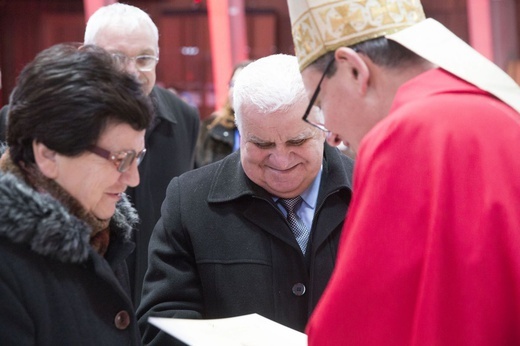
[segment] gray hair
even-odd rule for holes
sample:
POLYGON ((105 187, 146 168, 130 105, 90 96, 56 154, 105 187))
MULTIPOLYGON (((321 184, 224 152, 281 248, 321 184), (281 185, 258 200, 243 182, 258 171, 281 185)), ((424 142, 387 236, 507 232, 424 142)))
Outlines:
POLYGON ((307 101, 307 97, 296 57, 291 55, 281 54, 275 54, 257 60, 251 63, 242 70, 235 81, 233 95, 233 107, 235 111, 235 121, 239 131, 241 128, 241 118, 244 113, 253 109, 257 112, 263 114, 267 114, 279 111, 286 111, 292 108, 296 104, 307 101))
POLYGON ((147 13, 137 7, 121 3, 116 3, 102 7, 95 12, 89 19, 86 26, 84 37, 84 44, 96 44, 96 39, 99 32, 105 28, 116 23, 123 23, 127 29, 133 29, 144 24, 151 28, 156 42, 157 51, 158 53, 158 39, 159 37, 158 28, 147 13))

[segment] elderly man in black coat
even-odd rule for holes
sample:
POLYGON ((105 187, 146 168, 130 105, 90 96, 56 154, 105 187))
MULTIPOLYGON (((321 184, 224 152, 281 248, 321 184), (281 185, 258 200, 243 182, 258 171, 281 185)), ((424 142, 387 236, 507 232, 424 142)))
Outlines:
MULTIPOLYGON (((253 313, 257 313, 294 329, 303 330, 327 283, 334 267, 340 233, 351 197, 351 178, 353 166, 351 159, 325 144, 326 133, 301 120, 308 103, 295 56, 277 54, 257 60, 245 68, 236 81, 234 93, 237 126, 241 135, 240 150, 217 162, 174 178, 168 188, 159 221, 151 238, 148 270, 144 282, 142 300, 137 312, 144 344, 168 344, 174 340, 148 323, 149 316, 188 318, 221 318, 253 313), (295 202, 297 211, 286 205, 287 200, 295 202)), ((320 114, 319 108, 313 107, 310 112, 317 118, 320 114)))

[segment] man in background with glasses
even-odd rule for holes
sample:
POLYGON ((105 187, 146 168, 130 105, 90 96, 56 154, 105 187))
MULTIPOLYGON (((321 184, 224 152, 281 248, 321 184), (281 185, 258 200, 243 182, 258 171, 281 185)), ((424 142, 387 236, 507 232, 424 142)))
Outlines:
POLYGON ((194 165, 194 150, 199 128, 199 116, 198 111, 167 90, 155 85, 156 79, 156 66, 159 61, 158 30, 148 14, 136 7, 118 3, 99 8, 89 19, 85 31, 84 43, 100 46, 110 52, 113 58, 121 68, 134 75, 141 82, 144 92, 150 96, 155 108, 155 117, 145 136, 147 153, 139 167, 141 181, 140 185, 127 191, 139 214, 141 221, 135 234, 136 250, 128 260, 134 304, 139 305, 142 282, 147 266, 148 242, 153 229, 160 215, 160 209, 168 183, 172 178, 192 169, 194 165))
POLYGON ((520 139, 520 87, 501 70, 433 19, 426 19, 419 0, 358 1, 354 0, 288 0, 295 48, 307 93, 323 113, 323 119, 315 119, 312 114, 302 112, 304 120, 329 132, 329 144, 346 143, 357 153, 354 177, 354 195, 342 235, 335 272, 307 327, 310 345, 520 345, 520 160, 517 155, 520 139))

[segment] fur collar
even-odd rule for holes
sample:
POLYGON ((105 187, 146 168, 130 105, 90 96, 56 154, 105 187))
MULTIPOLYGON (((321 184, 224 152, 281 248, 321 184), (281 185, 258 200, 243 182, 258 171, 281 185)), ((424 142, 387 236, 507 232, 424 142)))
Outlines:
MULTIPOLYGON (((31 250, 41 255, 52 257, 62 262, 69 263, 80 263, 86 261, 89 255, 91 228, 83 221, 70 214, 65 207, 50 195, 40 193, 31 188, 24 182, 12 174, 0 171, 0 238, 6 238, 12 242, 29 246, 31 250)), ((138 220, 137 214, 125 195, 118 203, 115 214, 110 221, 110 229, 113 237, 130 239, 132 230, 138 220)))

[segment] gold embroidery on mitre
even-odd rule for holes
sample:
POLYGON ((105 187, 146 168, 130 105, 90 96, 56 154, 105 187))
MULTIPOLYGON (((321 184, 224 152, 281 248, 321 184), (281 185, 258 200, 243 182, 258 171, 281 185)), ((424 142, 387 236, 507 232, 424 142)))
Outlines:
MULTIPOLYGON (((396 32, 417 23, 425 18, 422 7, 419 0, 338 0, 334 1, 324 1, 320 4, 316 4, 308 9, 298 18, 293 21, 293 38, 295 46, 295 52, 302 70, 319 57, 327 52, 342 46, 349 46, 370 39, 379 37, 396 32)), ((288 0, 294 2, 294 6, 309 6, 305 0, 288 0)))
POLYGON ((293 25, 292 32, 296 55, 304 60, 308 60, 315 56, 320 56, 326 52, 322 50, 325 46, 320 36, 320 32, 311 15, 303 15, 297 23, 293 25))

